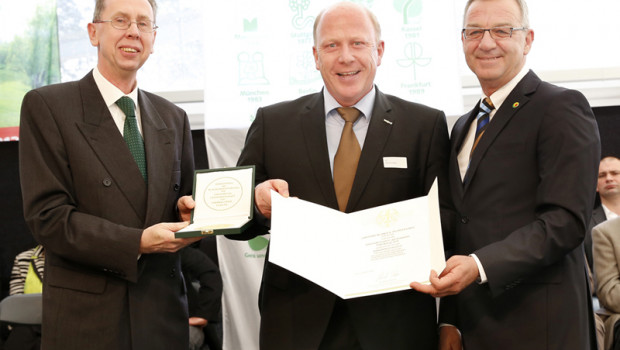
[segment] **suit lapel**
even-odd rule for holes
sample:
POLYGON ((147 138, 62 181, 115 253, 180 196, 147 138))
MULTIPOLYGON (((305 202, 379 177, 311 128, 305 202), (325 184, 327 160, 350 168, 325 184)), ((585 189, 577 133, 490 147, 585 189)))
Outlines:
POLYGON ((478 106, 471 111, 457 120, 451 133, 451 151, 449 163, 449 177, 455 180, 450 182, 459 185, 451 186, 452 195, 458 198, 462 198, 463 192, 462 180, 458 160, 458 155, 462 147, 462 145, 467 134, 470 126, 478 112, 478 106))
POLYGON ((164 199, 167 198, 167 192, 170 191, 170 178, 173 172, 173 167, 175 159, 175 138, 174 131, 168 128, 159 114, 156 108, 148 97, 143 91, 139 90, 138 98, 140 109, 147 162, 148 182, 148 198, 152 198, 155 200, 147 200, 146 223, 148 225, 159 222, 166 204, 164 199))
MULTIPOLYGON (((465 193, 475 175, 477 169, 484 156, 510 120, 516 116, 530 100, 528 96, 535 92, 540 82, 540 80, 531 70, 516 86, 499 108, 489 124, 474 153, 473 153, 467 174, 468 181, 464 187, 465 193)), ((463 128, 463 133, 465 133, 470 123, 463 128)))
POLYGON ((81 94, 84 122, 77 125, 99 159, 130 204, 139 218, 144 221, 147 187, 130 152, 109 111, 97 87, 91 72, 79 82, 81 94))
POLYGON ((326 205, 337 210, 338 206, 337 199, 335 194, 327 144, 323 92, 316 94, 308 103, 304 108, 304 112, 300 115, 307 154, 311 164, 312 170, 322 193, 326 201, 326 205))
POLYGON ((606 220, 606 216, 603 208, 602 205, 601 206, 597 206, 593 211, 592 218, 593 223, 590 225, 593 227, 601 223, 606 220))
POLYGON ((384 148, 393 127, 398 127, 396 116, 391 113, 391 106, 386 96, 376 89, 376 95, 372 115, 356 173, 353 185, 347 206, 346 213, 355 208, 362 195, 375 167, 379 161, 384 148))

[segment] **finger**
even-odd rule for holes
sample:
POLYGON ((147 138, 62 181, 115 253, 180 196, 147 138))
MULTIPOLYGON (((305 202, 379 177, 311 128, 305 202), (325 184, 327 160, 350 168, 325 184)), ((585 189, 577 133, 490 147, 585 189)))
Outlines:
POLYGON ((410 288, 422 293, 429 294, 433 295, 436 291, 434 287, 432 285, 428 285, 417 282, 413 282, 411 283, 410 284, 410 288))
POLYGON ((194 199, 190 196, 182 196, 179 200, 178 207, 184 209, 192 209, 195 207, 195 203, 194 199))
POLYGON ((431 281, 432 285, 437 289, 437 291, 441 293, 446 292, 456 283, 456 277, 453 273, 449 275, 443 276, 431 281))
POLYGON ((439 278, 441 278, 449 274, 454 269, 456 265, 453 265, 451 261, 449 259, 446 264, 446 266, 441 272, 439 275, 439 278))
POLYGON ((183 222, 164 223, 164 228, 165 228, 173 232, 175 232, 179 230, 184 228, 189 225, 189 222, 185 221, 181 221, 183 222))
POLYGON ((289 187, 287 182, 283 180, 278 179, 272 181, 272 185, 274 189, 275 190, 282 196, 286 198, 289 197, 289 187))

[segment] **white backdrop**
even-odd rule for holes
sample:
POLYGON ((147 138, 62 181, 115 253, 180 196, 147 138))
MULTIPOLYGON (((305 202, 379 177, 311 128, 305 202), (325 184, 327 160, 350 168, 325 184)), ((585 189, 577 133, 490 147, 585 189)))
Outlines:
MULTIPOLYGON (((320 73, 316 70, 312 53, 312 28, 315 17, 321 9, 337 1, 331 0, 293 0, 268 3, 250 0, 233 0, 219 3, 217 12, 206 18, 205 34, 207 38, 205 101, 205 129, 247 127, 253 119, 258 107, 294 98, 320 90, 323 86, 320 73), (221 16, 222 12, 233 16, 221 16)), ((378 16, 385 42, 385 53, 375 81, 380 90, 408 100, 420 102, 444 110, 448 115, 460 113, 462 108, 459 67, 458 30, 452 4, 441 1, 421 0, 381 1, 363 0, 358 1, 372 10, 378 16)))

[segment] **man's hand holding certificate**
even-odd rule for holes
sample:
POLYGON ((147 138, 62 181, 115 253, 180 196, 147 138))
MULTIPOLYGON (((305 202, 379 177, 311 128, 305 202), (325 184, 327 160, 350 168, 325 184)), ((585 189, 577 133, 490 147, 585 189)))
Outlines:
POLYGON ((445 265, 436 182, 426 196, 381 206, 347 214, 322 206, 295 198, 284 198, 272 191, 272 216, 269 260, 327 289, 343 299, 410 289, 409 284, 413 281, 428 283, 429 270, 441 271, 445 265))

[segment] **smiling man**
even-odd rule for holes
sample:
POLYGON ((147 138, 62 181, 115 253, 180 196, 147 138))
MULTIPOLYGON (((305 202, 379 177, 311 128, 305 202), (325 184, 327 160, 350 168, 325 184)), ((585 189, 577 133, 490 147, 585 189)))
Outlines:
POLYGON ((430 277, 431 286, 412 283, 414 289, 441 297, 441 349, 461 349, 461 340, 466 349, 535 349, 580 350, 596 348, 593 315, 582 246, 594 202, 600 146, 597 124, 588 102, 580 92, 558 87, 542 81, 526 67, 526 58, 532 47, 534 33, 529 24, 527 6, 523 0, 469 0, 466 5, 461 38, 467 64, 478 78, 483 93, 479 105, 457 121, 451 134, 451 154, 449 164, 449 177, 456 213, 453 255, 439 276, 433 271, 430 277))
MULTIPOLYGON (((257 186, 255 192, 257 211, 253 227, 242 237, 248 239, 267 232, 271 210, 269 189, 346 212, 350 212, 426 195, 435 178, 439 176, 440 196, 447 197, 446 169, 449 143, 444 112, 382 93, 374 84, 375 75, 383 57, 384 47, 379 25, 374 15, 365 8, 350 2, 341 2, 320 12, 315 21, 313 55, 325 85, 323 91, 294 100, 260 108, 248 132, 245 146, 238 161, 238 165, 255 165, 257 186), (343 120, 354 114, 350 122, 343 120)), ((397 292, 355 299, 344 300, 317 285, 267 261, 263 277, 260 302, 261 314, 260 345, 262 350, 279 349, 435 349, 437 340, 435 298, 413 291, 397 292)), ((316 217, 316 230, 321 230, 324 223, 316 217)), ((318 252, 311 259, 320 259, 322 253, 318 252)))
POLYGON ((181 197, 192 192, 194 162, 189 123, 185 112, 166 100, 137 88, 136 73, 152 53, 156 33, 154 0, 97 0, 92 23, 88 23, 88 34, 98 53, 98 65, 81 80, 39 88, 28 93, 22 103, 19 147, 20 171, 25 219, 36 240, 46 248, 43 302, 42 347, 48 350, 96 349, 107 350, 152 349, 187 349, 189 336, 186 298, 178 250, 196 239, 174 239, 174 232, 188 225, 178 221, 189 218, 189 210, 181 197))

